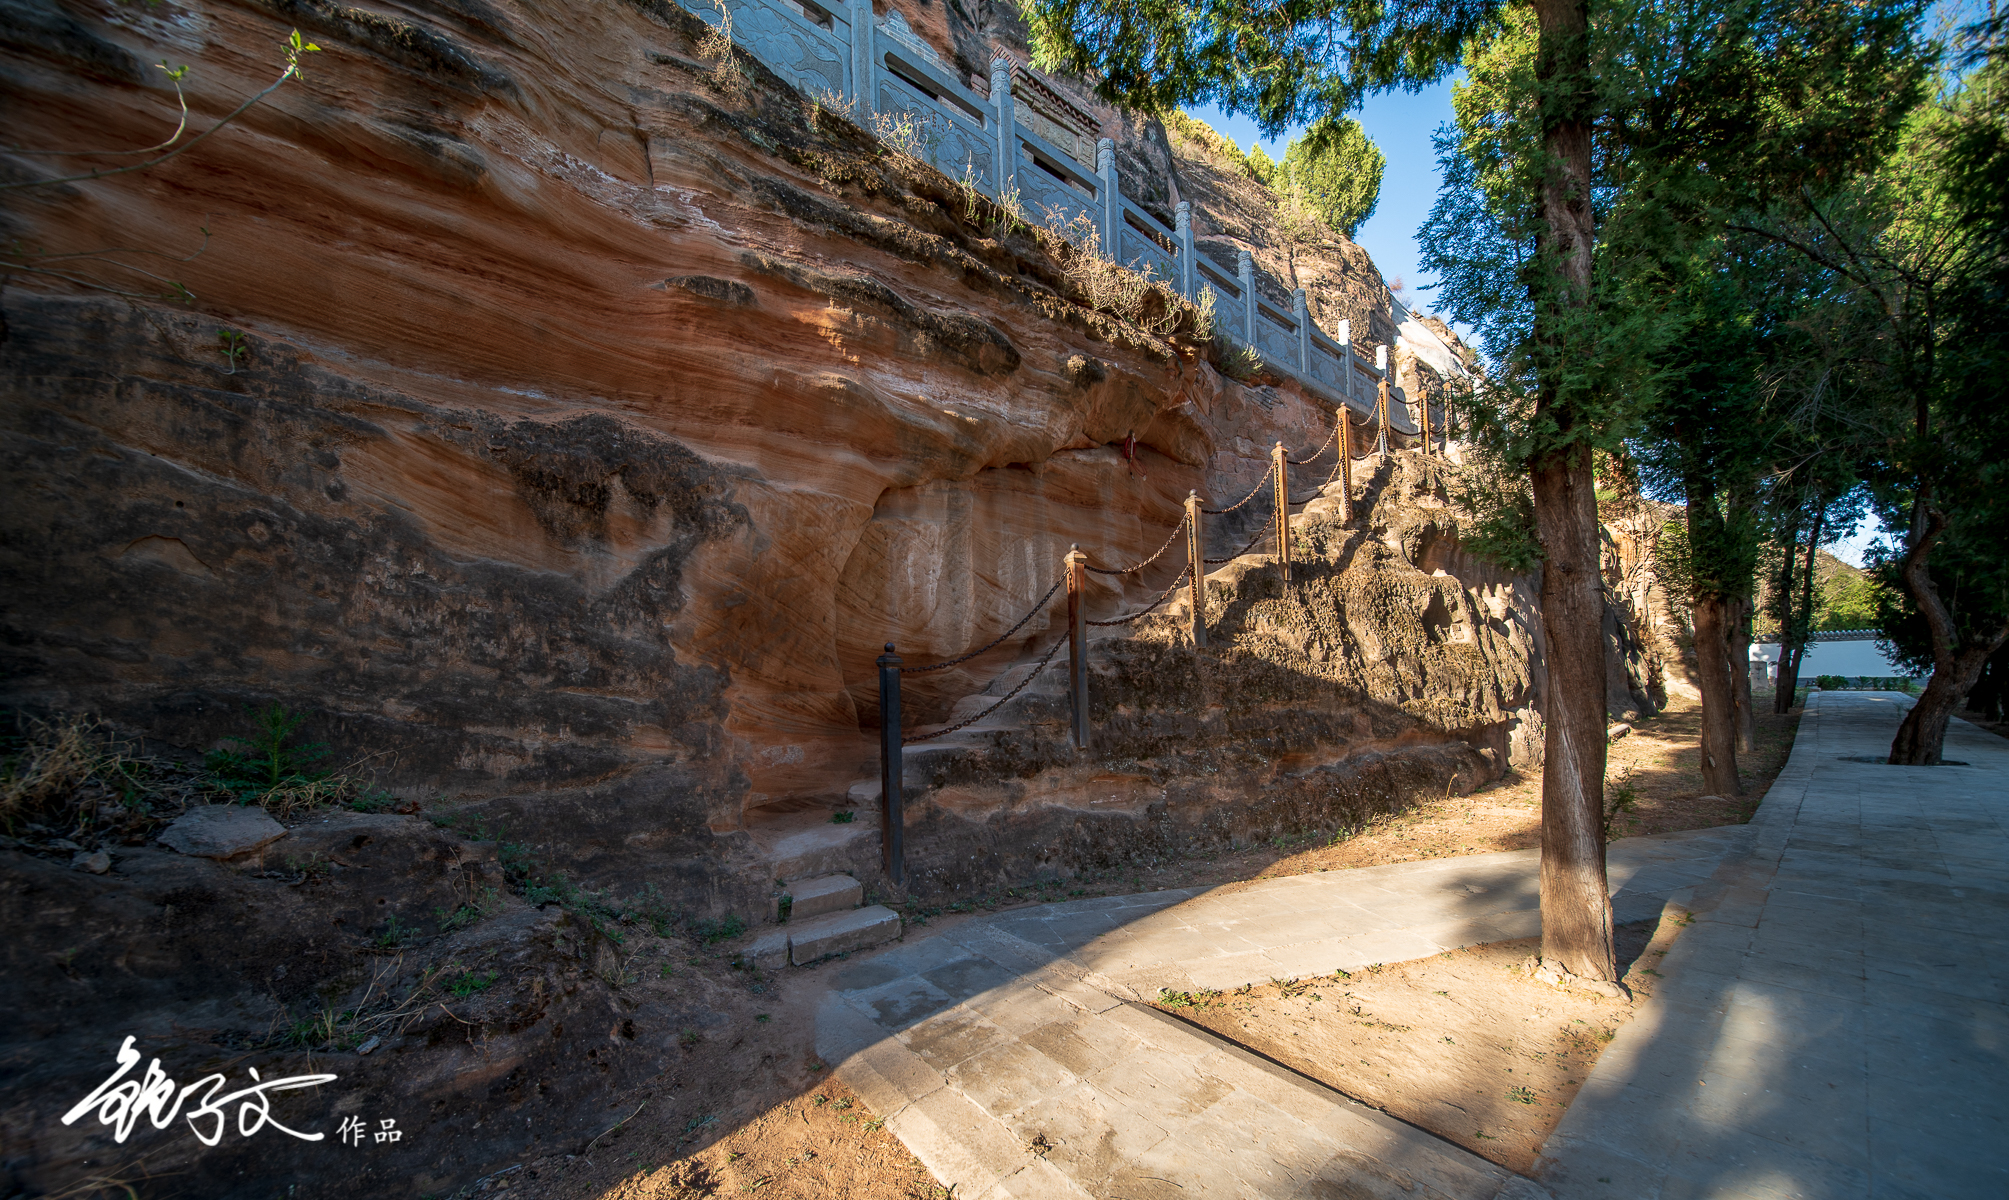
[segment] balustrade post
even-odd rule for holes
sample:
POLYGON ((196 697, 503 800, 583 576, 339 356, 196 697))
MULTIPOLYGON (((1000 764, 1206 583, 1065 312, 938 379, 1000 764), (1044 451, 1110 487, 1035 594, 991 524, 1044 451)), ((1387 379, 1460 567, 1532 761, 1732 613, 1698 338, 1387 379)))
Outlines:
POLYGON ((1196 647, 1206 646, 1204 539, 1202 529, 1202 506, 1196 492, 1189 491, 1186 508, 1191 609, 1191 633, 1196 647))
POLYGON ((1086 556, 1076 545, 1065 557, 1069 650, 1069 689, 1072 711, 1072 734, 1075 747, 1084 751, 1089 746, 1089 726, 1086 629, 1086 556))
POLYGON ((875 92, 876 74, 873 65, 874 53, 875 21, 871 0, 851 0, 848 10, 851 37, 853 100, 856 119, 862 128, 871 129, 870 117, 876 110, 875 92))
POLYGON ((1175 230, 1178 242, 1178 255, 1179 287, 1182 295, 1193 300, 1198 295, 1195 283, 1194 242, 1191 218, 1191 202, 1181 201, 1175 206, 1175 230))
POLYGON ((1274 446, 1272 451, 1275 504, 1275 528, 1278 548, 1277 555, 1282 579, 1288 583, 1291 578, 1291 555, 1288 490, 1288 460, 1283 443, 1279 440, 1274 446))
POLYGON ((1339 423, 1336 439, 1340 456, 1340 476, 1343 488, 1342 499, 1342 520, 1351 523, 1354 515, 1352 491, 1353 486, 1351 473, 1352 449, 1350 410, 1343 402, 1335 415, 1339 423))
POLYGON ((1342 400, 1350 401, 1357 393, 1356 373, 1354 357, 1350 334, 1350 319, 1342 319, 1338 326, 1337 340, 1343 351, 1341 368, 1342 374, 1342 400))
POLYGON ((1251 252, 1245 249, 1237 252, 1237 272, 1243 294, 1244 312, 1243 340, 1253 351, 1257 346, 1258 311, 1251 252))
POLYGON ((877 659, 879 681, 880 721, 882 865, 889 879, 896 885, 903 884, 904 865, 903 773, 900 692, 900 667, 903 660, 895 654, 894 644, 886 643, 884 654, 877 659))
POLYGON ((1098 187, 1102 210, 1104 252, 1111 262, 1120 262, 1120 235, 1122 227, 1122 208, 1115 162, 1115 145, 1112 139, 1099 139, 1097 151, 1098 187))
POLYGON ((994 191, 1002 202, 1007 188, 1012 185, 1015 178, 1018 143, 1016 136, 1015 106, 1012 88, 1012 65, 1009 59, 1000 57, 991 64, 991 92, 996 115, 997 146, 994 163, 994 191))
POLYGON ((1298 358, 1297 366, 1302 374, 1309 380, 1311 373, 1310 367, 1312 342, 1306 291, 1302 287, 1293 290, 1293 317, 1297 324, 1298 358))

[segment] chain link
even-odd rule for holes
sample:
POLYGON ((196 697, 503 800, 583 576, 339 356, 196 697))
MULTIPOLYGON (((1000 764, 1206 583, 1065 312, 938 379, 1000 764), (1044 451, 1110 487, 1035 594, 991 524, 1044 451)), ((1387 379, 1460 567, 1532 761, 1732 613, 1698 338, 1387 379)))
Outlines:
POLYGON ((1259 530, 1243 548, 1227 558, 1211 559, 1211 558, 1203 560, 1206 565, 1219 565, 1231 562, 1247 553, 1259 542, 1272 531, 1266 527, 1259 530))
POLYGON ((1046 667, 1061 647, 1070 639, 1064 635, 1034 667, 1028 676, 996 703, 969 718, 945 729, 929 735, 926 740, 933 740, 958 732, 991 715, 1022 692, 1046 667))
POLYGON ((1318 458, 1332 442, 1336 439, 1339 427, 1336 419, 1334 427, 1326 440, 1313 453, 1302 460, 1292 460, 1290 465, 1306 465, 1318 458))
POLYGON ((1091 572, 1106 575, 1121 575, 1138 572, 1151 565, 1167 551, 1185 528, 1185 518, 1182 516, 1178 525, 1174 528, 1164 544, 1153 555, 1132 567, 1119 569, 1105 568, 1088 565, 1086 569, 1091 572))
POLYGON ((1340 463, 1337 459, 1327 480, 1321 485, 1318 490, 1302 499, 1289 500, 1288 505, 1295 506, 1304 504, 1323 495, 1324 489, 1332 484, 1336 479, 1340 469, 1340 463))
POLYGON ((1190 565, 1147 607, 1135 613, 1123 617, 1100 621, 1086 621, 1086 625, 1102 627, 1121 625, 1136 621, 1156 609, 1166 601, 1190 575, 1190 565))
POLYGON ((915 667, 901 666, 900 674, 923 673, 950 668, 972 660, 1001 644, 1014 635, 1047 606, 1064 581, 1064 578, 1055 582, 1038 604, 1017 622, 1014 626, 980 649, 972 651, 957 658, 939 663, 915 667))
POLYGON ((1271 468, 1267 470, 1252 492, 1234 505, 1219 510, 1205 509, 1200 510, 1207 515, 1224 515, 1237 510, 1247 504, 1257 496, 1271 480, 1274 474, 1274 463, 1271 468))

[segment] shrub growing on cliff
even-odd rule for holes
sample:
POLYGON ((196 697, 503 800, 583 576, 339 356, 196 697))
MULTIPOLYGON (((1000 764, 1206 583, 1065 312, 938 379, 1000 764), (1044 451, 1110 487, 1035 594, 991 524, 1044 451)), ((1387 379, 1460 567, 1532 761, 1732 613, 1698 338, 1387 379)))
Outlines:
POLYGON ((289 744, 307 717, 276 704, 249 710, 254 729, 251 737, 228 736, 225 741, 242 749, 218 748, 205 756, 204 764, 216 789, 228 794, 240 805, 256 801, 270 808, 276 799, 286 809, 334 799, 347 788, 347 781, 334 779, 331 772, 318 766, 331 753, 325 743, 289 744))

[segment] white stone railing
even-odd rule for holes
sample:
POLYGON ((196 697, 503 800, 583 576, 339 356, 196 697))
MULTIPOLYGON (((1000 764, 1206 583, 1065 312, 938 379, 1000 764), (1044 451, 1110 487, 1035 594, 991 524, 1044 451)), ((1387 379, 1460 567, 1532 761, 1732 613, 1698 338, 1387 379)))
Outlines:
MULTIPOLYGON (((1184 296, 1198 302, 1202 287, 1215 293, 1216 327, 1239 344, 1253 348, 1266 367, 1295 377, 1308 391, 1337 406, 1342 401, 1364 417, 1372 414, 1384 368, 1355 354, 1347 320, 1331 338, 1308 317, 1304 289, 1291 290, 1291 312, 1280 312, 1261 298, 1250 253, 1239 251, 1234 277, 1195 251, 1189 202, 1177 204, 1173 229, 1121 194, 1112 140, 1099 140, 1096 165, 1088 165, 1017 120, 1010 63, 993 63, 990 97, 980 97, 957 82, 894 10, 883 23, 874 20, 870 0, 856 0, 826 8, 810 0, 727 0, 735 42, 811 97, 839 99, 869 129, 875 114, 905 114, 917 131, 916 155, 954 179, 968 179, 993 201, 1000 198, 999 180, 1017 191, 1023 210, 1063 227, 1084 217, 1095 226, 1103 250, 1121 264, 1168 281, 1184 296)), ((1391 426, 1407 436, 1419 432, 1401 388, 1392 386, 1391 426)), ((720 13, 711 0, 679 0, 690 12, 716 26, 720 13)))

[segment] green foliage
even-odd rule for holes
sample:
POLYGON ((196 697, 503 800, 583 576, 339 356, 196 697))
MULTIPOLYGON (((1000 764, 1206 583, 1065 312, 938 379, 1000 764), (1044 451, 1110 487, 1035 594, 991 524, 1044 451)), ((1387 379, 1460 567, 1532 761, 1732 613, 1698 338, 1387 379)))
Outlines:
POLYGON ((845 824, 854 823, 856 816, 855 811, 849 810, 840 810, 833 813, 830 819, 833 824, 845 824))
POLYGON ((1253 115, 1266 135, 1352 110, 1369 91, 1434 80, 1456 66, 1464 42, 1498 20, 1499 0, 1471 0, 1373 5, 1326 0, 1283 6, 1252 6, 1232 0, 1025 0, 1022 7, 1037 67, 1097 78, 1099 94, 1137 110, 1160 111, 1209 100, 1228 112, 1253 115))
POLYGON ((1830 630, 1876 628, 1881 622, 1885 602, 1882 594, 1885 590, 1873 576, 1857 572, 1837 572, 1818 584, 1813 625, 1814 630, 1830 630))
POLYGON ((703 944, 711 945, 737 937, 746 932, 748 925, 738 914, 730 914, 721 920, 713 921, 700 921, 692 924, 692 931, 703 944))
POLYGON ((280 705, 274 704, 248 711, 254 728, 251 737, 230 736, 224 740, 242 749, 216 749, 205 756, 204 764, 216 789, 229 793, 242 805, 283 790, 326 781, 331 774, 318 766, 331 753, 325 743, 290 744, 307 714, 294 713, 280 705))
POLYGON ((1461 532, 1461 544, 1469 551, 1517 574, 1531 574, 1542 562, 1542 553, 1535 526, 1532 497, 1525 479, 1512 474, 1487 454, 1484 446, 1476 446, 1471 457, 1474 467, 1455 478, 1450 497, 1462 509, 1477 514, 1472 525, 1461 532))
POLYGON ((1816 677, 1816 686, 1825 691, 1834 690, 1842 690, 1847 686, 1845 678, 1840 675, 1823 675, 1816 677))
POLYGON ((448 933, 471 926, 499 912, 503 906, 501 897, 493 887, 485 887, 464 903, 450 911, 442 907, 435 907, 434 912, 441 933, 448 933))
POLYGON ((470 970, 462 970, 457 976, 448 981, 446 988, 449 994, 457 998, 465 998, 491 986, 499 977, 497 972, 491 971, 483 973, 470 970))
POLYGON ((1329 119, 1320 121, 1288 144, 1282 166, 1289 183, 1327 224, 1350 237, 1376 210, 1386 158, 1353 119, 1329 119))
POLYGON ((234 374, 238 366, 248 354, 248 348, 245 343, 245 335, 238 331, 219 328, 217 333, 220 344, 220 351, 226 363, 226 374, 234 374))
MULTIPOLYGON (((1962 32, 1964 76, 1948 75, 1929 104, 1909 112, 1898 144, 1851 179, 1849 188, 1793 195, 1749 222, 1753 232, 1790 247, 1828 275, 1831 295, 1814 326, 1836 347, 1824 385, 1832 404, 1845 404, 1856 425, 1850 448, 1886 531, 1904 531, 1903 543, 1876 567, 1878 624, 1897 658, 1919 671, 1949 669, 1960 655, 1985 655, 2009 633, 2009 519, 2009 414, 2001 402, 2001 381, 2009 363, 2009 198, 2009 19, 1999 17, 1962 32), (1928 612, 1937 612, 1944 624, 1935 640, 1928 612)), ((1856 613, 1867 596, 1860 589, 1847 600, 1856 613)))
POLYGON ((1249 177, 1275 190, 1282 185, 1278 164, 1272 160, 1260 145, 1255 145, 1247 154, 1243 160, 1244 168, 1249 177))

